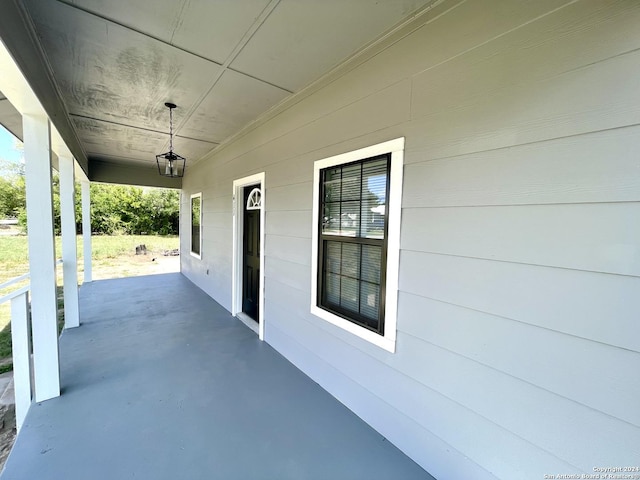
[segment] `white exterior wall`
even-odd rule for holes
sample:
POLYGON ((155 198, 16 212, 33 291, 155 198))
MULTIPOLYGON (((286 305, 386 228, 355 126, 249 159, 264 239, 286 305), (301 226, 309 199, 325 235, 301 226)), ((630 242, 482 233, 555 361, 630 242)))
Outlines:
POLYGON ((266 188, 265 340, 440 480, 468 478, 534 479, 556 474, 593 473, 594 467, 640 466, 640 159, 640 3, 633 1, 448 1, 442 2, 417 23, 402 30, 293 102, 290 106, 187 170, 182 187, 182 272, 229 310, 231 305, 232 180, 264 171, 266 188), (401 136, 406 137, 401 246, 397 353, 389 353, 309 314, 313 161, 401 136), (189 195, 203 191, 202 260, 189 256, 189 195))

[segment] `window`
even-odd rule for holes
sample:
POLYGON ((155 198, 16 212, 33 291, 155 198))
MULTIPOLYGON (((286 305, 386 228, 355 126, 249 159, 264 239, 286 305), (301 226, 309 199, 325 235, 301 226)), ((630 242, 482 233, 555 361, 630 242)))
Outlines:
POLYGON ((191 216, 191 255, 201 259, 201 236, 202 202, 201 198, 202 194, 198 193, 191 196, 191 202, 190 206, 191 216))
POLYGON ((386 232, 387 228, 386 203, 389 185, 390 154, 320 170, 320 209, 322 213, 319 228, 318 305, 380 334, 384 334, 384 307, 385 271, 381 267, 386 251, 386 232))
POLYGON ((312 296, 311 312, 322 318, 390 351, 395 351, 397 296, 397 279, 399 255, 399 233, 404 139, 403 138, 315 162, 314 169, 314 224, 312 296))

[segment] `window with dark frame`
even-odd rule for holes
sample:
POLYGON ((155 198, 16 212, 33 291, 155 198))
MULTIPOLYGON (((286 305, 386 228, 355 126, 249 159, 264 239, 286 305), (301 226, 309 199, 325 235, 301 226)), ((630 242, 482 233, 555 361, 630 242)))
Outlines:
POLYGON ((200 256, 201 244, 200 240, 201 234, 201 195, 196 195, 191 197, 191 252, 196 255, 200 256))
POLYGON ((389 197, 391 153, 354 162, 325 168, 320 171, 318 274, 317 306, 348 320, 384 336, 385 291, 388 220, 387 202, 389 197))

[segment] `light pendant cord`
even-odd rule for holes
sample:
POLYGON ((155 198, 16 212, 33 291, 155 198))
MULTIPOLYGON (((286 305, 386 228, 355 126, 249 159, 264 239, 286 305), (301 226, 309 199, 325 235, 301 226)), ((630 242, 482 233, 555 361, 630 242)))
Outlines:
POLYGON ((173 145, 172 140, 173 136, 172 121, 172 108, 169 108, 170 112, 170 154, 173 154, 173 145))

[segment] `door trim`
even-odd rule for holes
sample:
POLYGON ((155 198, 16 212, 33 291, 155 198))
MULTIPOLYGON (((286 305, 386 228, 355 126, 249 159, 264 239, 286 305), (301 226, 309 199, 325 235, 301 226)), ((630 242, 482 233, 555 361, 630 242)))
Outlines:
POLYGON ((264 287, 265 239, 265 172, 256 174, 238 179, 233 181, 233 204, 232 208, 233 220, 232 284, 232 315, 236 316, 250 328, 255 329, 255 322, 246 322, 242 315, 242 280, 243 224, 244 206, 243 187, 258 184, 261 191, 262 206, 260 210, 260 260, 258 333, 259 339, 264 341, 264 287))

